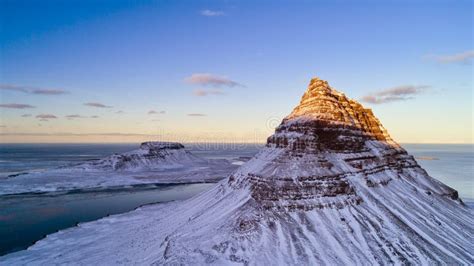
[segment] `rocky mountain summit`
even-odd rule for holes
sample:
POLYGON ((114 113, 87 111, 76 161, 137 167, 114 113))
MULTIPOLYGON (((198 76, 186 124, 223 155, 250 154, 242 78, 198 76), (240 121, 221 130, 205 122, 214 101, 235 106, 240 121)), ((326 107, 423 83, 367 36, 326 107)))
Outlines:
POLYGON ((462 203, 455 190, 430 177, 402 147, 393 141, 371 110, 331 88, 326 81, 315 78, 311 82, 299 105, 282 122, 268 139, 266 147, 253 158, 212 189, 183 202, 143 207, 131 213, 109 217, 49 236, 26 251, 6 256, 2 261, 10 264, 34 262, 38 263, 79 261, 83 263, 170 264, 283 264, 303 265, 438 264, 474 264, 473 250, 474 212, 462 203))
MULTIPOLYGON (((281 154, 272 162, 268 162, 264 170, 257 174, 253 172, 246 176, 237 175, 240 182, 250 182, 253 189, 252 194, 269 207, 278 207, 302 209, 333 207, 340 208, 348 204, 360 204, 363 200, 356 191, 355 186, 348 179, 358 174, 367 187, 386 186, 392 181, 415 175, 426 176, 428 175, 402 147, 393 141, 383 126, 370 109, 365 108, 359 103, 330 87, 326 81, 315 78, 310 83, 298 106, 282 122, 275 130, 275 134, 269 137, 267 143, 267 150, 272 153, 276 148, 281 154)), ((431 178, 427 177, 421 190, 427 193, 433 192, 457 200, 457 192, 431 178)))

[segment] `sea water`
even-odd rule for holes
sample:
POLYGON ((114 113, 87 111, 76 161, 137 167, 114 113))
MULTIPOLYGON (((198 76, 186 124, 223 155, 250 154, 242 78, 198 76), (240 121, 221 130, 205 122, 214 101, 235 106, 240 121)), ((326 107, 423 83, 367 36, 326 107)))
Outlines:
POLYGON ((437 179, 447 185, 457 190, 461 198, 470 201, 474 201, 474 145, 470 144, 404 144, 403 147, 412 155, 413 155, 420 165, 423 168, 427 171, 429 175, 437 179))

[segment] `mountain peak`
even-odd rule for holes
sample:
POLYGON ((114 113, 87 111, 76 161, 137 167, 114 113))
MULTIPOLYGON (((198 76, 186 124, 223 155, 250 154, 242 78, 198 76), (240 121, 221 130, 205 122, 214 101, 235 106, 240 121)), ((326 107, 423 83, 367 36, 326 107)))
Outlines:
POLYGON ((308 85, 308 90, 313 90, 317 89, 321 90, 325 89, 326 90, 331 90, 331 89, 327 81, 325 80, 323 80, 318 77, 313 77, 310 82, 309 87, 308 85))
POLYGON ((302 97, 300 102, 287 117, 284 118, 280 126, 276 129, 276 133, 281 133, 284 131, 292 131, 299 125, 305 128, 320 129, 333 131, 335 138, 342 137, 341 141, 345 142, 345 135, 359 135, 366 139, 375 139, 384 141, 393 145, 398 146, 391 138, 380 122, 374 115, 371 109, 366 108, 358 102, 349 98, 343 93, 332 88, 327 81, 320 79, 316 77, 311 80, 306 91, 302 97))

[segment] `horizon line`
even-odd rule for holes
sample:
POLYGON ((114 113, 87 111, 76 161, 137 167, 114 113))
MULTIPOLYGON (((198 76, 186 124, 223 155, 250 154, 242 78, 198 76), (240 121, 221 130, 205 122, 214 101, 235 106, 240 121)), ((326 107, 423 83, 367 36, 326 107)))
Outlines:
MULTIPOLYGON (((173 142, 185 144, 206 144, 204 143, 213 144, 259 144, 263 145, 267 142, 258 142, 234 141, 236 142, 228 141, 185 141, 157 140, 151 140, 147 141, 140 141, 132 142, 134 141, 114 142, 65 142, 61 141, 55 142, 1 142, 0 140, 0 145, 7 144, 134 144, 148 142, 173 142)), ((455 145, 474 145, 474 142, 396 142, 399 144, 415 144, 448 145, 446 144, 455 145)))

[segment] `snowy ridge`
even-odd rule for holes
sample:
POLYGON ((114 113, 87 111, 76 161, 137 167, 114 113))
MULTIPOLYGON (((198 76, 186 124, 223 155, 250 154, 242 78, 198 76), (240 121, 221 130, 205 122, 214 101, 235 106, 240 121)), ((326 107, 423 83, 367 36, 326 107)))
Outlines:
POLYGON ((299 106, 282 123, 268 139, 266 147, 253 158, 212 189, 185 201, 144 207, 130 213, 108 217, 51 235, 26 250, 0 258, 0 264, 38 264, 59 263, 108 264, 196 264, 305 265, 309 264, 326 265, 431 264, 473 264, 474 212, 459 199, 455 190, 430 177, 407 152, 392 140, 372 113, 345 98, 318 79, 313 79, 299 106))

